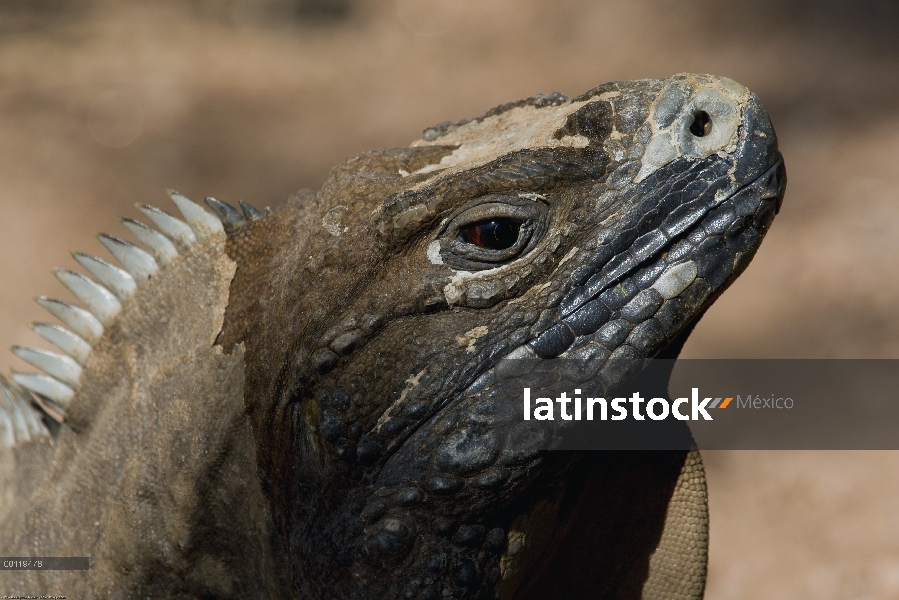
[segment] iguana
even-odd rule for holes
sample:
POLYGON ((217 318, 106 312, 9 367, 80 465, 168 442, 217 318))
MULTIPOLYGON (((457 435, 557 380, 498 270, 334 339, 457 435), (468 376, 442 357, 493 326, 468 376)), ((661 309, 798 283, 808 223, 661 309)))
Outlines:
MULTIPOLYGON (((14 352, 46 374, 15 373, 0 383, 0 553, 6 556, 90 556, 90 571, 0 570, 0 594, 62 594, 72 598, 700 598, 705 584, 707 525, 705 481, 699 452, 545 452, 519 424, 502 425, 492 395, 509 360, 576 357, 600 367, 616 359, 676 355, 692 324, 750 261, 780 206, 786 176, 770 120, 756 96, 729 78, 683 74, 669 79, 606 83, 572 99, 555 93, 504 104, 475 119, 433 126, 408 148, 368 151, 335 167, 319 192, 301 191, 273 211, 206 198, 212 213, 172 191, 184 221, 149 205, 138 207, 159 229, 124 219, 142 248, 106 234, 99 239, 122 266, 80 253, 74 257, 96 280, 62 269, 56 274, 86 308, 42 297, 37 301, 67 326, 32 326, 64 354, 17 347, 14 352)), ((612 392, 630 382, 628 374, 607 379, 612 392)))

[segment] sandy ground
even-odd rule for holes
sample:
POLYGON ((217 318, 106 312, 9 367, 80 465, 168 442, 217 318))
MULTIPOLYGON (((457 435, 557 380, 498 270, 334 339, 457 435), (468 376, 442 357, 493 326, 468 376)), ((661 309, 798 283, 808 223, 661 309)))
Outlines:
MULTIPOLYGON (((666 76, 685 71, 725 74, 755 90, 770 109, 790 178, 786 201, 754 263, 703 319, 684 351, 689 357, 899 357, 899 53, 899 9, 886 2, 791 1, 539 0, 290 0, 120 1, 0 0, 0 290, 0 343, 36 344, 25 324, 44 317, 31 300, 38 293, 68 297, 49 272, 52 265, 74 266, 66 252, 76 249, 103 254, 93 236, 98 230, 123 235, 115 216, 136 216, 135 201, 165 205, 164 189, 171 186, 189 195, 274 204, 299 187, 319 187, 331 165, 364 149, 409 144, 427 125, 479 115, 496 104, 542 92, 579 93, 607 80, 666 76)), ((715 452, 707 454, 712 520, 709 599, 874 599, 899 598, 899 452, 715 452)), ((21 367, 11 355, 0 357, 0 367, 21 367)))

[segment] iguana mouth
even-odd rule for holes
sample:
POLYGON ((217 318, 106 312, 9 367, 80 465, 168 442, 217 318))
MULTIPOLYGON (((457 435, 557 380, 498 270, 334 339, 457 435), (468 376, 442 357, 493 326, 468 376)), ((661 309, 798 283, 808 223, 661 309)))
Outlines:
MULTIPOLYGON (((721 216, 716 219, 715 229, 721 229, 733 223, 737 218, 750 216, 749 205, 744 206, 740 212, 734 210, 732 219, 724 221, 730 208, 734 208, 735 198, 749 190, 758 191, 758 202, 773 198, 777 199, 772 217, 779 211, 785 186, 785 171, 782 157, 778 154, 778 158, 775 164, 749 183, 745 184, 724 197, 699 208, 687 211, 681 210, 688 207, 684 204, 676 210, 682 213, 686 212, 686 219, 670 219, 681 232, 671 237, 663 244, 658 242, 657 247, 642 246, 636 250, 632 247, 612 257, 601 270, 590 278, 582 288, 569 295, 560 307, 560 315, 563 319, 600 295, 653 259, 665 254, 679 242, 696 234, 702 226, 701 220, 712 211, 717 209, 721 216)), ((712 235, 707 229, 706 234, 712 235)))
MULTIPOLYGON (((591 336, 608 324, 621 318, 623 309, 645 290, 659 290, 664 302, 669 300, 685 290, 698 277, 704 278, 711 284, 705 298, 715 298, 738 273, 754 252, 759 233, 746 234, 741 244, 715 255, 707 254, 693 258, 703 241, 711 236, 742 233, 749 224, 756 225, 763 232, 780 209, 786 184, 786 175, 782 157, 778 154, 775 162, 759 176, 722 198, 692 213, 686 228, 681 223, 681 231, 653 253, 639 261, 630 259, 635 253, 631 248, 613 257, 581 286, 571 290, 559 306, 559 320, 546 330, 479 373, 466 388, 465 395, 475 393, 490 383, 494 376, 493 367, 504 360, 539 358, 571 357, 579 347, 578 341, 591 336), (636 286, 632 281, 636 275, 638 279, 636 286)), ((626 340, 609 340, 606 348, 611 352, 617 350, 626 340)), ((652 313, 632 323, 634 328, 652 318, 652 313)), ((647 351, 643 356, 648 358, 651 348, 641 348, 647 351)))

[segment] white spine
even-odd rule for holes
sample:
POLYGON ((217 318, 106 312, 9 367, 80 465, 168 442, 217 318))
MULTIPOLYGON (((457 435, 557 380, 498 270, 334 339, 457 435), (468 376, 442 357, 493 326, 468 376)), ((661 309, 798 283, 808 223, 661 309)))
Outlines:
POLYGON ((197 239, 201 240, 219 235, 224 235, 224 228, 222 223, 219 219, 185 196, 177 192, 170 190, 169 195, 180 211, 196 235, 197 239))
POLYGON ((182 251, 188 249, 198 240, 190 226, 179 219, 158 208, 144 204, 136 204, 137 208, 156 224, 162 232, 167 237, 182 251))
POLYGON ((121 309, 121 304, 112 292, 79 273, 61 269, 56 269, 55 275, 88 309, 104 325, 108 325, 121 309))
POLYGON ((78 384, 82 371, 82 367, 70 357, 60 354, 40 349, 17 346, 13 346, 12 351, 19 358, 73 388, 78 384))
POLYGON ((150 254, 134 245, 108 234, 99 234, 98 239, 123 266, 128 273, 133 277, 137 285, 141 286, 157 272, 159 267, 155 260, 150 254))
POLYGON ((103 334, 103 327, 99 320, 87 310, 81 308, 66 302, 45 297, 38 297, 36 300, 38 304, 67 325, 73 331, 89 343, 96 343, 103 334))
POLYGON ((82 365, 87 361, 92 349, 90 345, 81 337, 65 328, 58 325, 43 323, 33 323, 30 328, 38 335, 57 347, 70 356, 82 365))
POLYGON ((54 402, 64 409, 66 409, 74 395, 74 390, 63 383, 47 375, 28 373, 13 372, 12 377, 15 382, 29 390, 54 402))
POLYGON ((18 401, 20 409, 32 438, 50 435, 41 419, 38 410, 34 408, 33 399, 28 393, 10 384, 13 395, 18 401))
POLYGON ((30 438, 30 431, 24 416, 21 412, 10 388, 3 380, 0 380, 0 405, 8 423, 9 433, 12 438, 12 442, 10 446, 18 442, 28 441, 30 438))
POLYGON ((129 273, 97 257, 81 253, 73 253, 74 259, 87 270, 121 301, 125 301, 133 295, 137 288, 135 281, 129 273))
POLYGON ((178 256, 178 252, 174 244, 163 234, 138 221, 127 219, 122 219, 123 225, 147 248, 154 257, 159 265, 166 265, 178 256))

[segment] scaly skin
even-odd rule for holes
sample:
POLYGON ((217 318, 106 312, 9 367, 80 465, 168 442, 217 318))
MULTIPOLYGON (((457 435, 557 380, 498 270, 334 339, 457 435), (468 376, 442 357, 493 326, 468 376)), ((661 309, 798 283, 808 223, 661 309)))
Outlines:
POLYGON ((518 598, 700 598, 704 589, 707 534, 705 483, 698 452, 546 452, 537 440, 548 434, 506 414, 496 399, 510 391, 509 374, 523 357, 538 366, 516 376, 540 379, 542 358, 576 358, 589 363, 610 396, 634 381, 618 359, 676 355, 694 321, 749 263, 782 200, 786 178, 771 124, 756 97, 732 80, 683 74, 668 80, 605 84, 575 99, 547 95, 500 107, 475 120, 431 128, 412 147, 365 153, 335 168, 320 193, 301 192, 270 215, 240 214, 214 204, 229 231, 203 234, 128 301, 95 344, 65 414, 55 448, 44 442, 45 470, 21 469, 6 478, 27 507, 0 512, 0 539, 7 555, 91 555, 95 567, 86 572, 3 572, 2 587, 25 593, 70 593, 87 597, 518 598), (510 239, 484 248, 479 225, 489 220, 518 224, 510 239))

